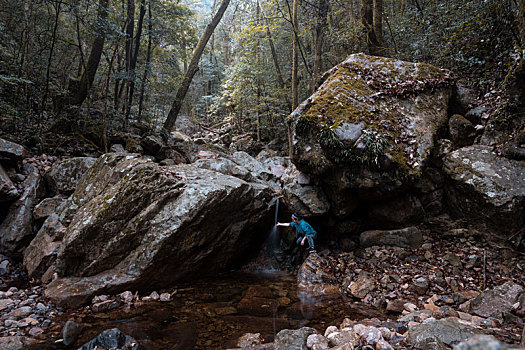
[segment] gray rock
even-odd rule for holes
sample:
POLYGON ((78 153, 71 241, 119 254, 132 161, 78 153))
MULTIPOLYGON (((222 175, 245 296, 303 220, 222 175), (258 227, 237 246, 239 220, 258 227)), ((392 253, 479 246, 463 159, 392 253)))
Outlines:
POLYGON ((327 272, 325 267, 329 266, 329 262, 324 258, 317 254, 310 254, 301 266, 297 275, 297 283, 300 290, 312 295, 339 294, 339 283, 335 276, 327 272))
POLYGON ((6 337, 0 337, 0 349, 11 350, 22 350, 26 349, 30 346, 38 342, 36 339, 29 338, 24 336, 8 336, 6 337))
POLYGON ((280 331, 276 336, 274 342, 274 350, 307 350, 307 340, 310 335, 318 333, 314 328, 304 327, 298 330, 293 330, 285 329, 280 331))
POLYGON ((475 336, 454 346, 453 350, 505 350, 513 348, 513 347, 499 341, 492 336, 488 335, 475 335, 475 336))
POLYGON ((220 157, 216 158, 211 158, 199 159, 193 163, 193 165, 200 168, 205 169, 216 171, 223 174, 233 176, 246 181, 251 182, 256 181, 254 176, 249 170, 226 158, 220 157))
POLYGON ((65 324, 62 330, 62 336, 64 345, 67 347, 74 344, 78 337, 80 335, 84 328, 84 326, 73 321, 69 320, 65 323, 65 324))
POLYGON ((482 331, 476 328, 448 320, 443 319, 441 320, 435 320, 415 326, 409 329, 408 333, 407 342, 416 349, 429 350, 441 350, 453 345, 470 338, 476 334, 482 333, 482 331))
POLYGON ((19 197, 20 194, 4 169, 0 163, 0 203, 3 203, 11 201, 19 197))
POLYGON ((361 137, 363 129, 366 126, 363 122, 359 124, 353 124, 344 122, 337 126, 334 131, 338 138, 342 141, 346 143, 351 146, 355 144, 357 140, 361 137))
POLYGON ((470 301, 470 312, 482 317, 492 317, 501 318, 503 313, 511 311, 513 309, 513 305, 518 301, 520 297, 524 292, 524 290, 522 286, 510 281, 502 285, 496 287, 490 290, 486 290, 470 301))
POLYGON ((363 299, 368 293, 373 291, 376 287, 376 281, 372 276, 365 272, 361 272, 358 276, 357 280, 350 283, 349 288, 352 295, 358 298, 363 299))
POLYGON ((443 168, 448 178, 446 189, 447 204, 454 214, 478 222, 487 223, 498 232, 515 232, 525 225, 525 180, 525 162, 514 161, 497 156, 490 147, 478 145, 464 147, 449 154, 443 159, 444 164, 443 168))
POLYGON ((56 196, 51 198, 46 198, 36 205, 33 211, 33 216, 35 220, 38 220, 46 218, 55 212, 57 208, 66 198, 62 196, 56 196))
POLYGON ((476 130, 473 124, 467 119, 461 115, 455 114, 450 118, 449 123, 449 128, 450 138, 453 144, 453 146, 458 148, 470 145, 473 143, 476 136, 476 130))
POLYGON ((271 171, 260 162, 253 157, 247 153, 242 151, 239 151, 232 154, 232 160, 240 166, 250 170, 251 173, 254 177, 266 182, 268 182, 271 180, 278 180, 271 171))
POLYGON ((29 315, 32 313, 32 308, 29 306, 23 306, 16 309, 15 309, 8 313, 8 317, 12 317, 16 319, 19 319, 29 315))
POLYGON ((269 187, 258 184, 251 184, 236 178, 185 164, 165 168, 126 154, 109 154, 101 157, 88 172, 79 185, 72 201, 80 204, 63 239, 56 267, 61 277, 48 284, 45 294, 58 304, 71 306, 85 303, 101 291, 116 293, 131 289, 138 289, 145 284, 150 288, 162 288, 188 276, 212 274, 224 270, 261 240, 267 227, 259 224, 273 215, 271 204, 273 193, 269 187))
POLYGON ((34 236, 32 211, 38 200, 41 195, 41 179, 37 169, 32 166, 26 166, 26 169, 29 174, 23 184, 24 190, 23 194, 19 197, 17 201, 10 206, 8 215, 0 225, 0 231, 2 234, 0 237, 0 251, 8 256, 19 257, 29 242, 34 236))
POLYGON ((383 231, 379 230, 366 231, 361 233, 360 238, 360 245, 364 247, 369 247, 377 245, 384 245, 395 246, 405 248, 418 248, 423 242, 422 232, 415 226, 397 230, 387 230, 383 231))
POLYGON ((302 217, 320 216, 326 214, 330 208, 330 204, 327 197, 322 189, 318 186, 306 185, 305 186, 295 183, 293 184, 289 184, 284 187, 282 191, 284 195, 283 200, 287 208, 302 217))
POLYGON ((20 160, 30 155, 28 153, 24 147, 20 145, 10 141, 0 138, 0 159, 15 160, 20 160))
POLYGON ((54 194, 70 194, 75 191, 80 179, 95 162, 97 158, 85 157, 77 157, 63 160, 55 163, 48 172, 44 175, 49 189, 54 194))
POLYGON ((118 328, 112 328, 114 329, 107 330, 101 333, 95 338, 78 349, 79 350, 92 350, 100 348, 119 350, 129 349, 130 350, 137 350, 141 348, 139 344, 132 338, 128 336, 123 334, 118 328))
POLYGON ((112 144, 110 148, 110 152, 115 153, 126 153, 126 151, 123 145, 121 144, 112 144))
POLYGON ((412 285, 410 286, 410 290, 418 295, 422 295, 425 294, 429 287, 429 281, 427 278, 423 277, 419 277, 419 278, 414 279, 412 285))

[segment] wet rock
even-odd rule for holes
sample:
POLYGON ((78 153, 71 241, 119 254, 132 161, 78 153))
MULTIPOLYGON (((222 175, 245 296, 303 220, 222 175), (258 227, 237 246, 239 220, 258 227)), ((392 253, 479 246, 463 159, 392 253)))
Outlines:
POLYGON ((0 237, 0 251, 9 256, 16 257, 20 257, 23 251, 33 237, 34 236, 32 211, 38 200, 41 195, 41 180, 37 168, 26 164, 25 169, 28 175, 23 184, 24 191, 17 201, 10 206, 8 215, 0 225, 0 231, 2 234, 0 237))
POLYGON ((380 230, 366 231, 360 234, 360 245, 364 247, 369 247, 377 245, 385 245, 396 246, 404 248, 415 248, 421 245, 423 241, 422 232, 416 227, 409 227, 404 229, 394 230, 388 230, 382 231, 380 230))
POLYGON ((87 302, 102 289, 112 293, 118 293, 125 289, 163 288, 177 280, 196 274, 211 274, 227 267, 264 238, 262 221, 270 218, 270 202, 274 194, 268 186, 251 184, 230 176, 184 164, 168 167, 162 167, 132 155, 122 154, 109 154, 101 157, 88 172, 79 185, 71 201, 79 205, 65 234, 57 261, 57 270, 61 277, 48 285, 46 294, 59 304, 72 306, 87 302))
POLYGON ((103 348, 119 350, 129 349, 130 350, 137 350, 142 348, 134 339, 128 336, 123 334, 118 328, 112 328, 114 329, 107 330, 101 333, 95 338, 81 347, 80 346, 79 350, 93 350, 97 348, 103 348))
POLYGON ((297 278, 298 288, 313 295, 338 294, 339 292, 339 283, 335 276, 327 272, 324 268, 329 265, 329 261, 318 254, 310 254, 301 266, 298 272, 297 278))
POLYGON ((44 176, 49 189, 54 194, 70 194, 75 191, 80 179, 95 162, 97 158, 87 157, 79 157, 67 159, 54 163, 51 168, 44 176))
POLYGON ((525 209, 525 163, 500 157, 493 152, 491 147, 478 145, 459 149, 447 155, 444 159, 443 169, 448 179, 446 183, 447 201, 450 208, 455 215, 468 218, 478 223, 483 222, 488 224, 498 232, 515 232, 525 224, 525 217, 522 213, 525 209))
POLYGON ((308 336, 312 335, 317 333, 315 329, 307 327, 303 327, 302 329, 296 330, 285 329, 280 331, 276 336, 274 342, 274 350, 307 350, 307 342, 308 336))
POLYGON ((260 333, 246 333, 238 339, 237 344, 238 347, 243 348, 248 348, 253 346, 262 344, 265 340, 262 338, 260 333))
POLYGON ((350 291, 353 296, 362 299, 371 291, 375 290, 376 286, 375 287, 376 281, 372 276, 365 272, 361 272, 358 277, 357 280, 350 283, 349 288, 350 291))
POLYGON ((56 211, 57 207, 66 199, 62 196, 56 196, 51 198, 46 198, 36 205, 33 211, 33 218, 36 220, 44 219, 48 217, 56 211))
POLYGON ((425 217, 425 211, 420 201, 417 197, 409 195, 402 195, 386 201, 382 201, 371 206, 368 211, 368 216, 371 223, 372 221, 377 228, 400 228, 421 223, 425 217))
POLYGON ((84 325, 79 324, 71 320, 68 320, 65 324, 62 330, 62 334, 63 342, 66 347, 73 345, 76 341, 78 337, 82 332, 84 328, 84 325))
POLYGON ((317 176, 329 197, 335 198, 332 204, 339 217, 354 210, 348 203, 338 203, 340 199, 352 197, 370 200, 382 200, 407 185, 407 178, 401 174, 421 170, 434 144, 438 130, 448 122, 447 110, 451 88, 445 86, 432 90, 419 91, 413 96, 399 96, 382 90, 383 83, 401 86, 399 82, 418 76, 417 80, 424 81, 428 79, 448 81, 447 74, 432 66, 415 64, 392 59, 378 58, 355 53, 331 70, 328 77, 320 88, 294 111, 291 117, 295 143, 293 161, 299 170, 317 176), (323 126, 327 123, 339 122, 340 132, 328 133, 323 126), (377 111, 381 123, 376 124, 364 116, 377 111), (379 144, 383 138, 386 142, 386 148, 381 152, 374 153, 374 144, 379 144), (359 132, 358 125, 362 134, 354 145, 350 145, 359 132), (357 131, 350 133, 344 127, 350 125, 357 131), (358 162, 347 159, 353 157, 364 161, 358 162), (381 164, 381 170, 374 168, 373 164, 381 164), (381 94, 381 102, 376 98, 376 94, 381 94), (340 197, 331 197, 339 192, 340 197), (396 111, 395 116, 388 111, 396 111), (330 143, 330 147, 322 146, 330 143))
POLYGON ((455 148, 459 148, 467 146, 472 144, 476 136, 476 130, 473 124, 469 120, 462 116, 455 113, 449 120, 449 128, 450 138, 455 148))
POLYGON ((7 160, 20 160, 29 156, 27 150, 22 146, 13 142, 0 138, 0 159, 7 160))
POLYGON ((444 319, 440 320, 435 320, 409 328, 407 341, 410 345, 418 349, 431 350, 437 350, 446 349, 446 346, 451 346, 460 342, 468 339, 477 334, 482 333, 479 329, 459 323, 444 319))
POLYGON ((20 193, 15 186, 4 169, 0 163, 0 203, 8 202, 13 200, 19 197, 20 193))
POLYGON ((482 317, 496 317, 501 318, 503 313, 513 310, 513 305, 518 301, 520 296, 524 291, 522 286, 509 281, 509 282, 489 290, 484 291, 471 301, 469 305, 472 313, 482 317))
POLYGON ((239 314, 243 314, 261 316, 270 316, 274 315, 279 305, 275 300, 256 296, 245 296, 239 303, 237 306, 237 310, 239 314))
POLYGON ((476 335, 471 338, 467 340, 463 341, 458 344, 454 346, 454 350, 506 350, 511 348, 511 346, 501 342, 492 336, 486 335, 476 335))

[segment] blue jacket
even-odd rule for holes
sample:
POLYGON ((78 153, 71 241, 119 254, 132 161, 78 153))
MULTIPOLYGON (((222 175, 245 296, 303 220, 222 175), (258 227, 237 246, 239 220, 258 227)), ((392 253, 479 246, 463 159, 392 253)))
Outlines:
POLYGON ((305 221, 301 219, 299 223, 297 225, 293 220, 290 224, 290 226, 295 228, 298 236, 314 236, 318 233, 312 228, 312 226, 305 221))

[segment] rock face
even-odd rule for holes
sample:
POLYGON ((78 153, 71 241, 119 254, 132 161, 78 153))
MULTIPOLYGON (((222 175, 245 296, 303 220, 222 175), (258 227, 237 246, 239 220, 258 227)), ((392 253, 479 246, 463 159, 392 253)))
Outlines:
POLYGON ((28 156, 28 153, 23 146, 4 139, 0 138, 0 159, 5 159, 12 160, 17 159, 19 160, 28 156))
POLYGON ((80 183, 72 200, 78 207, 66 231, 57 260, 57 267, 61 278, 49 284, 46 294, 59 304, 73 306, 88 301, 95 293, 161 287, 196 274, 203 275, 218 272, 245 256, 246 252, 262 243, 265 235, 257 229, 271 225, 260 225, 266 220, 271 220, 270 211, 271 190, 267 186, 249 183, 233 177, 183 164, 169 167, 161 167, 153 163, 129 154, 108 154, 99 158, 80 183))
POLYGON ((70 194, 74 192, 80 179, 89 168, 95 163, 96 159, 89 157, 79 157, 75 158, 72 158, 57 162, 52 167, 44 176, 50 191, 54 194, 70 194))
POLYGON ((20 195, 15 186, 4 169, 0 163, 0 203, 8 202, 15 199, 20 195))
POLYGON ((447 177, 446 188, 446 196, 449 207, 455 215, 491 224, 498 231, 504 233, 514 233, 525 224, 525 167, 525 162, 511 160, 497 156, 488 146, 476 145, 459 149, 445 156, 443 168, 447 177))
POLYGON ((383 200, 414 184, 418 180, 440 129, 448 122, 447 109, 451 92, 449 75, 437 68, 429 65, 410 63, 392 59, 355 54, 331 70, 327 79, 317 92, 300 105, 291 115, 294 138, 294 150, 293 161, 299 170, 318 177, 332 202, 332 209, 338 217, 346 216, 354 210, 359 200, 383 200))
POLYGON ((33 237, 33 221, 32 212, 34 207, 37 203, 42 191, 41 188, 41 179, 37 169, 31 165, 26 165, 25 170, 28 174, 23 184, 24 192, 16 202, 12 204, 9 209, 9 213, 5 219, 0 225, 0 251, 9 256, 19 257, 23 250, 33 237))
POLYGON ((416 227, 408 227, 408 228, 397 230, 386 230, 388 231, 375 230, 362 232, 360 236, 360 245, 364 247, 379 246, 383 245, 396 246, 404 248, 416 248, 422 245, 423 239, 421 231, 416 227))

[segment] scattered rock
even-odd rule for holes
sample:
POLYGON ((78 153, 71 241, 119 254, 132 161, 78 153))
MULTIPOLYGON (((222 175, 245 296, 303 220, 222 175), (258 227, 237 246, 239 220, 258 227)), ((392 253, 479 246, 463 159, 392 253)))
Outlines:
POLYGON ((65 324, 62 330, 62 334, 63 342, 66 347, 73 345, 84 328, 84 326, 73 321, 69 320, 65 323, 65 324))
POLYGON ((422 244, 423 240, 421 231, 416 227, 409 227, 404 229, 383 231, 377 230, 361 232, 360 239, 360 245, 364 247, 369 247, 377 245, 385 245, 396 246, 406 248, 414 248, 418 247, 422 244))
POLYGON ((101 333, 95 338, 81 347, 80 346, 79 350, 94 350, 98 348, 105 348, 107 349, 112 348, 117 350, 121 349, 138 350, 140 349, 140 345, 132 338, 128 336, 123 334, 118 328, 112 328, 114 329, 107 330, 101 333))

